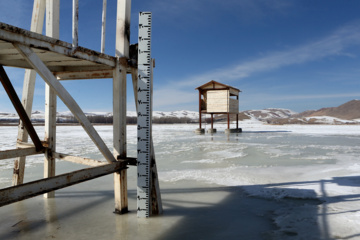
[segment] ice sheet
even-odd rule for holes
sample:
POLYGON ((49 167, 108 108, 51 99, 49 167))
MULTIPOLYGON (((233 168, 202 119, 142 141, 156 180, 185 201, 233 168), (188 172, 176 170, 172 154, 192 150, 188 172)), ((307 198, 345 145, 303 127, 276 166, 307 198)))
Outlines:
MULTIPOLYGON (((282 203, 288 199, 295 201, 306 201, 294 205, 284 204, 272 214, 265 217, 273 220, 277 229, 272 231, 270 239, 305 239, 358 238, 360 233, 357 222, 360 222, 360 161, 360 125, 268 125, 254 121, 245 121, 240 124, 244 133, 226 135, 224 131, 227 126, 223 124, 214 124, 218 131, 214 134, 197 135, 193 132, 198 126, 193 124, 173 125, 153 125, 153 135, 160 182, 168 186, 183 186, 184 182, 193 185, 204 185, 241 188, 247 196, 282 203), (308 230, 311 223, 313 227, 308 230)), ((57 151, 77 155, 103 160, 90 139, 80 126, 59 126, 57 132, 58 138, 57 151)), ((2 150, 15 147, 17 127, 0 127, 2 150)), ((11 179, 12 160, 0 161, 1 187, 9 186, 11 179)), ((128 127, 128 156, 136 157, 136 126, 132 125, 128 127)), ((112 126, 95 126, 107 145, 111 148, 112 126)), ((41 168, 43 157, 32 157, 27 159, 27 171, 31 173, 35 169, 41 168)), ((42 127, 37 127, 40 137, 43 130, 42 127)), ((128 177, 132 180, 136 179, 132 172, 128 177)), ((30 180, 35 176, 29 175, 26 180, 30 180)))

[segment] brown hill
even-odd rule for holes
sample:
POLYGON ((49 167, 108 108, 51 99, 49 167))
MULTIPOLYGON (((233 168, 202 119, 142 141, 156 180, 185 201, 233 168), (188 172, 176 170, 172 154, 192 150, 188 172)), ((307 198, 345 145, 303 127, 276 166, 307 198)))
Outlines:
POLYGON ((329 116, 347 120, 360 119, 360 100, 352 100, 337 107, 335 107, 324 108, 317 110, 307 111, 291 116, 294 117, 300 118, 305 117, 326 116, 329 116))

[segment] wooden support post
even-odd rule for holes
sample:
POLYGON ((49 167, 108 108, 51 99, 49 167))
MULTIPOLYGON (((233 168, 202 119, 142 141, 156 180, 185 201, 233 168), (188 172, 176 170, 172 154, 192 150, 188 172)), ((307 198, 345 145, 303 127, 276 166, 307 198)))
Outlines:
POLYGON ((211 129, 213 129, 213 113, 211 113, 211 129))
MULTIPOLYGON (((22 104, 28 116, 31 118, 31 116, 35 86, 36 76, 36 71, 28 69, 26 69, 25 72, 23 88, 22 97, 22 104)), ((35 0, 33 5, 32 20, 30 30, 37 33, 41 33, 43 28, 44 19, 45 13, 45 8, 46 0, 35 0)), ((14 171, 12 181, 12 185, 18 185, 23 183, 25 170, 25 166, 26 156, 22 156, 15 159, 14 165, 14 171)), ((18 141, 23 142, 28 142, 28 133, 22 121, 20 121, 18 129, 18 141)))
MULTIPOLYGON (((56 172, 55 165, 56 161, 53 154, 56 150, 56 120, 57 98, 55 91, 47 84, 45 86, 45 141, 47 142, 48 146, 45 153, 44 166, 44 178, 54 177, 56 172)), ((60 4, 59 0, 53 0, 47 1, 46 12, 46 35, 54 38, 59 39, 59 14, 60 4)), ((44 198, 51 198, 55 197, 55 192, 49 192, 44 194, 44 198)))
POLYGON ((121 58, 123 57, 128 58, 129 56, 129 52, 130 30, 130 24, 131 4, 131 0, 117 0, 117 13, 116 34, 116 43, 115 56, 121 58))
POLYGON ((230 115, 228 111, 227 116, 227 124, 229 130, 230 128, 230 115))
MULTIPOLYGON (((47 141, 48 147, 45 152, 44 167, 44 178, 52 177, 55 176, 56 172, 55 166, 56 162, 55 158, 53 154, 56 150, 56 107, 57 103, 56 95, 49 85, 46 83, 45 90, 45 137, 44 139, 46 143, 47 141)), ((43 195, 46 198, 51 198, 55 197, 55 192, 50 192, 43 195)))
POLYGON ((107 0, 103 0, 102 18, 102 22, 101 37, 101 53, 104 53, 105 51, 105 46, 106 30, 106 21, 107 5, 107 0))
MULTIPOLYGON (((114 156, 117 156, 121 158, 126 158, 127 154, 126 143, 126 71, 122 70, 121 69, 119 61, 115 70, 114 69, 113 80, 113 132, 114 156)), ((122 214, 128 212, 127 182, 127 169, 123 169, 119 172, 114 172, 114 185, 115 207, 115 213, 122 214)))
POLYGON ((59 0, 46 0, 46 35, 52 37, 59 39, 59 22, 60 21, 59 16, 59 12, 60 4, 59 0))
POLYGON ((238 117, 238 113, 236 113, 236 129, 239 129, 238 124, 239 118, 238 117))
POLYGON ((78 28, 79 10, 79 4, 78 0, 73 0, 72 23, 72 46, 73 48, 77 48, 78 46, 78 28))
POLYGON ((202 122, 201 115, 201 92, 199 88, 199 129, 201 129, 201 120, 202 122))
MULTIPOLYGON (((116 68, 113 75, 113 131, 114 155, 123 158, 127 158, 126 131, 126 73, 127 69, 125 64, 119 64, 129 57, 130 24, 131 4, 131 0, 117 0, 117 12, 116 35, 116 45, 115 54, 118 59, 116 68)), ((115 206, 115 212, 120 214, 128 212, 127 180, 127 170, 124 169, 119 172, 114 173, 114 184, 115 206)))
MULTIPOLYGON (((236 119, 236 129, 238 130, 239 129, 238 125, 239 117, 238 115, 239 113, 237 108, 236 119)), ((239 101, 239 95, 236 96, 237 101, 239 101)))

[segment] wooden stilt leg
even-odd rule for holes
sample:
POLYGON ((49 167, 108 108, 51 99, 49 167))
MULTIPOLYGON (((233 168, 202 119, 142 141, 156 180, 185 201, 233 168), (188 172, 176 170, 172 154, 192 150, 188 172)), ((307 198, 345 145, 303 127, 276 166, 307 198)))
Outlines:
MULTIPOLYGON (((114 70, 113 89, 113 131, 114 153, 115 157, 126 158, 127 154, 126 149, 126 69, 120 67, 118 62, 118 67, 114 70)), ((124 169, 119 172, 114 172, 114 184, 115 206, 115 213, 122 214, 128 212, 128 206, 127 183, 127 171, 128 170, 124 169)))
MULTIPOLYGON (((114 71, 113 78, 113 131, 114 155, 125 159, 127 155, 126 134, 126 101, 127 103, 126 94, 126 68, 122 64, 120 67, 120 58, 129 58, 129 44, 131 4, 131 0, 117 0, 117 12, 116 35, 116 39, 115 54, 118 59, 117 67, 114 71)), ((125 169, 114 174, 114 183, 115 205, 115 213, 124 213, 128 212, 127 178, 127 170, 125 169)))
POLYGON ((213 113, 211 113, 211 129, 213 129, 213 113))
MULTIPOLYGON (((35 85, 36 76, 36 72, 33 70, 26 69, 25 72, 23 89, 22 98, 22 104, 28 116, 31 117, 31 115, 33 100, 35 85)), ((37 33, 41 33, 43 28, 44 19, 45 11, 45 0, 35 0, 33 7, 31 27, 30 30, 37 33)), ((14 165, 12 184, 13 186, 18 185, 23 183, 25 170, 25 166, 26 156, 22 157, 19 157, 15 160, 14 165)), ((28 142, 28 134, 24 125, 22 121, 20 121, 18 131, 18 141, 23 142, 28 142)))
MULTIPOLYGON (((48 144, 48 147, 45 153, 44 166, 44 178, 47 178, 55 176, 55 159, 52 153, 56 151, 56 119, 57 97, 55 91, 46 83, 45 92, 46 90, 45 97, 45 140, 48 144)), ((51 1, 47 0, 46 5, 46 34, 47 36, 59 39, 59 19, 60 15, 59 11, 60 5, 60 0, 53 0, 51 1)), ((44 198, 51 198, 55 197, 55 192, 53 191, 44 194, 44 198)))
POLYGON ((202 121, 201 114, 201 93, 199 89, 199 129, 201 129, 202 125, 201 127, 202 122, 201 124, 202 121))
POLYGON ((128 204, 127 185, 127 170, 125 169, 119 172, 115 172, 114 175, 114 189, 115 205, 115 209, 114 213, 121 214, 127 213, 128 211, 128 204))
POLYGON ((236 129, 239 129, 238 124, 239 119, 238 116, 238 112, 236 115, 236 129))
POLYGON ((227 113, 227 126, 229 130, 230 128, 230 115, 231 114, 227 113))

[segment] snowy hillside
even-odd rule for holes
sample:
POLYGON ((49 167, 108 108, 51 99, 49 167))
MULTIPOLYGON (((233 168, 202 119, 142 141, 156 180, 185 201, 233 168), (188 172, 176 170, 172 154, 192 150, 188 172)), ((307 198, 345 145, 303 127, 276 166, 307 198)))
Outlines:
MULTIPOLYGON (((281 125, 284 124, 360 124, 360 100, 352 100, 338 107, 326 108, 298 113, 288 109, 275 108, 271 108, 260 110, 247 110, 239 113, 238 117, 240 121, 250 121, 281 125)), ((154 122, 158 119, 157 123, 172 123, 176 122, 181 123, 177 119, 183 120, 188 119, 186 122, 197 122, 199 118, 198 112, 192 111, 183 110, 179 111, 166 112, 162 111, 153 111, 154 122), (172 120, 171 122, 161 120, 172 120)), ((90 121, 97 123, 112 123, 112 112, 87 112, 86 114, 90 121)), ((65 112, 58 112, 57 115, 58 122, 76 123, 76 121, 73 115, 69 110, 65 112)), ((16 113, 0 113, 0 122, 17 122, 19 118, 16 113)), ((44 122, 44 112, 40 111, 33 111, 31 117, 32 121, 37 122, 44 122)), ((136 119, 137 113, 134 111, 128 111, 126 115, 134 120, 130 123, 136 123, 136 119)), ((227 117, 225 114, 217 114, 215 117, 215 121, 226 121, 227 117)), ((231 121, 235 121, 235 115, 231 113, 231 121)), ((204 115, 203 119, 206 120, 209 115, 204 115)))
POLYGON ((16 120, 18 119, 18 115, 14 113, 0 113, 0 119, 12 120, 16 120))
POLYGON ((318 110, 306 111, 301 113, 297 113, 293 111, 286 109, 271 108, 262 110, 250 110, 242 112, 246 115, 251 119, 261 121, 270 124, 360 124, 360 100, 353 100, 348 102, 337 107, 325 108, 318 110))
POLYGON ((350 101, 349 101, 337 107, 334 107, 322 108, 318 110, 309 110, 298 114, 292 117, 311 117, 328 116, 341 119, 351 120, 356 119, 360 119, 360 100, 355 99, 350 101))
MULTIPOLYGON (((170 117, 181 118, 185 117, 189 118, 193 120, 197 120, 198 118, 198 112, 182 110, 183 111, 174 111, 170 112, 156 111, 153 112, 153 118, 170 117)), ((19 120, 18 114, 14 113, 1 113, 0 111, 0 120, 5 121, 14 122, 19 120)), ((112 112, 86 112, 85 115, 89 117, 101 117, 110 118, 113 116, 112 112)), ((32 121, 43 122, 45 118, 45 113, 41 111, 33 111, 31 117, 32 121)), ((74 119, 74 118, 73 114, 69 111, 65 111, 67 112, 57 112, 57 117, 60 121, 65 120, 74 119)), ((128 117, 136 117, 137 115, 135 111, 128 111, 127 114, 128 117)))
POLYGON ((287 118, 293 115, 293 114, 297 114, 297 113, 288 109, 272 108, 268 108, 270 109, 258 110, 248 110, 243 112, 252 119, 256 119, 261 121, 265 121, 269 119, 280 118, 287 118))

